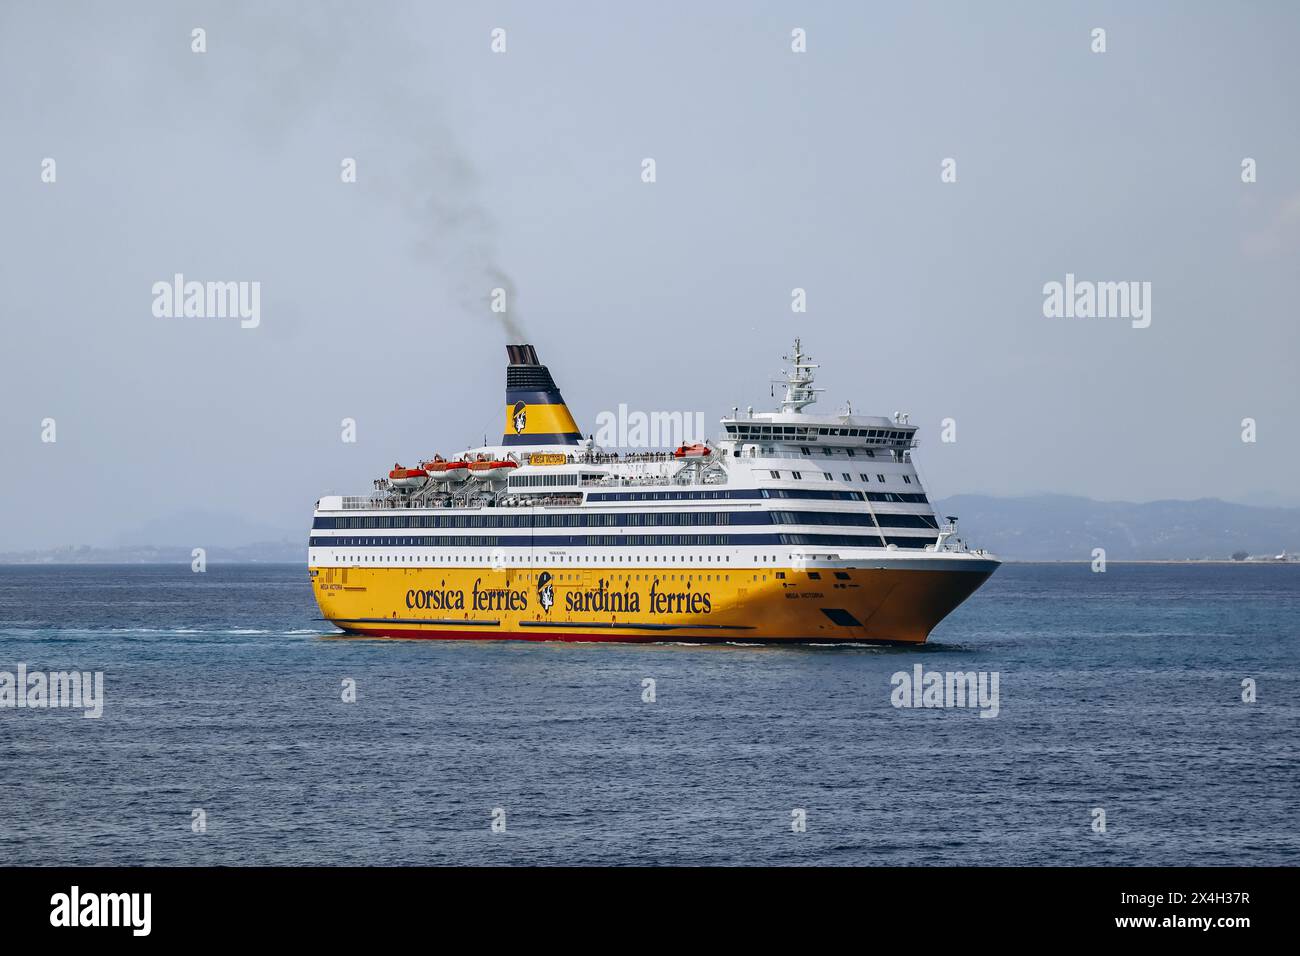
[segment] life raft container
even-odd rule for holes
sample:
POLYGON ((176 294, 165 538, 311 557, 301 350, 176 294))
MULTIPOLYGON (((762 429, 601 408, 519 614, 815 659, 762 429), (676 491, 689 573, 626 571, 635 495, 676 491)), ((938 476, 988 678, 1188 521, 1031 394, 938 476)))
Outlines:
POLYGON ((684 444, 678 447, 673 453, 675 458, 698 457, 708 456, 711 450, 704 444, 697 443, 689 445, 684 444))

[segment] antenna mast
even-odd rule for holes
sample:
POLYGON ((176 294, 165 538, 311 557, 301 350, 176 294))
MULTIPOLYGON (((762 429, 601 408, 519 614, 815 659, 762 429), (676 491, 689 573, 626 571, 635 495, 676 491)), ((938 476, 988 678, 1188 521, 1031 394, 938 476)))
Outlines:
POLYGON ((795 338, 792 355, 782 357, 793 364, 793 368, 785 373, 785 396, 781 403, 780 410, 787 413, 799 413, 807 406, 816 402, 818 393, 825 390, 813 387, 814 371, 819 365, 811 361, 811 356, 802 352, 800 338, 795 338))

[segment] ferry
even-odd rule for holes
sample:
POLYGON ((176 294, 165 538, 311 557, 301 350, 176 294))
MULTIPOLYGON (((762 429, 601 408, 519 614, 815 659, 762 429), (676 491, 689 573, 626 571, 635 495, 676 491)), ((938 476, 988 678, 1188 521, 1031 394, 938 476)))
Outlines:
POLYGON ((500 639, 619 642, 848 643, 918 644, 997 569, 997 558, 962 541, 953 516, 938 518, 912 461, 917 429, 901 412, 888 417, 813 414, 815 365, 796 338, 783 383, 785 396, 773 412, 732 409, 715 440, 684 444, 668 452, 610 450, 583 436, 549 371, 530 344, 508 345, 502 442, 420 460, 416 469, 398 465, 365 496, 327 496, 316 502, 307 560, 314 593, 324 619, 346 634, 374 637, 469 640, 500 639))

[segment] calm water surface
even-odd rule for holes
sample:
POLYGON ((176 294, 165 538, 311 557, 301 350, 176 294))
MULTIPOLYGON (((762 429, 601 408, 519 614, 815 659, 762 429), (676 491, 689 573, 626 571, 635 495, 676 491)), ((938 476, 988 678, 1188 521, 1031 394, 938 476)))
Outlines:
POLYGON ((106 702, 101 720, 82 719, 79 711, 0 709, 0 857, 9 863, 130 864, 664 863, 671 864, 1300 864, 1300 654, 1300 566, 1111 565, 1104 575, 1081 565, 1006 565, 920 649, 404 642, 327 638, 302 566, 212 566, 202 575, 182 566, 0 567, 0 669, 103 671, 106 702), (976 710, 904 710, 890 706, 891 675, 919 663, 927 670, 999 672, 1000 714, 983 720, 976 710), (793 808, 807 810, 807 833, 791 833, 793 808), (1257 681, 1258 702, 1242 703, 1242 679, 1257 681), (505 809, 506 833, 490 832, 493 808, 505 809), (207 833, 191 832, 192 811, 206 811, 207 833), (657 702, 642 703, 644 678, 656 680, 657 702), (1106 834, 1091 831, 1095 807, 1105 808, 1106 834), (358 701, 341 701, 346 678, 356 680, 358 701))

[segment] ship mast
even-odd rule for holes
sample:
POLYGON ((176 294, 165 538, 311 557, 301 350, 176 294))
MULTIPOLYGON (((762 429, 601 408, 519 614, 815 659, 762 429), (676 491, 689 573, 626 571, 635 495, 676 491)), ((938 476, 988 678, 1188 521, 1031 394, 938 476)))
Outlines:
POLYGON ((811 356, 801 352, 801 339, 795 338, 792 355, 782 357, 793 364, 792 369, 785 372, 785 396, 781 403, 780 410, 784 413, 800 413, 807 406, 816 402, 818 393, 825 390, 813 387, 814 376, 813 371, 820 366, 810 361, 811 356))

